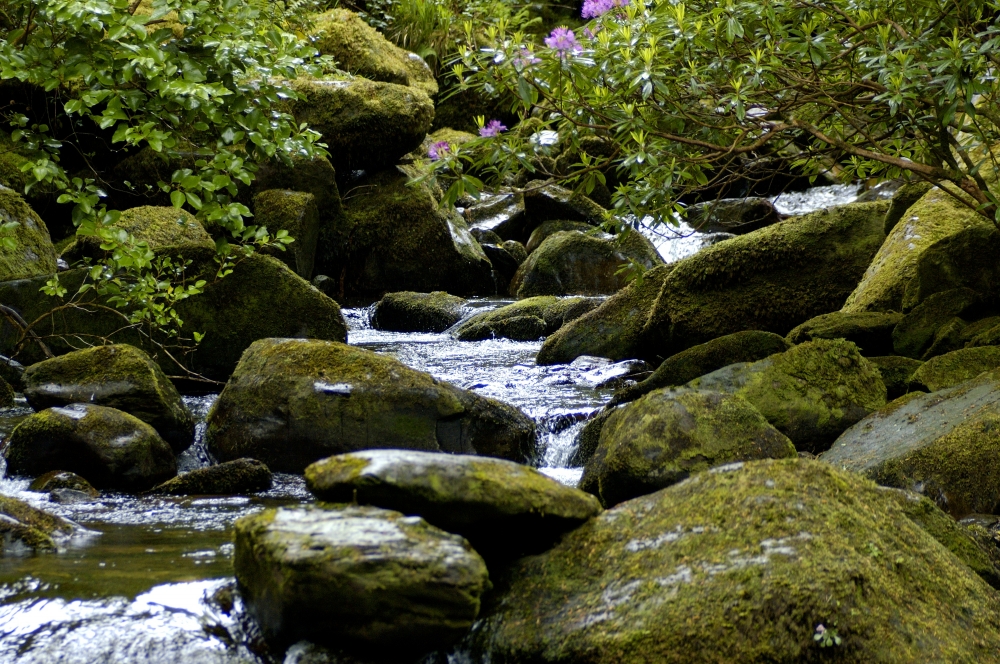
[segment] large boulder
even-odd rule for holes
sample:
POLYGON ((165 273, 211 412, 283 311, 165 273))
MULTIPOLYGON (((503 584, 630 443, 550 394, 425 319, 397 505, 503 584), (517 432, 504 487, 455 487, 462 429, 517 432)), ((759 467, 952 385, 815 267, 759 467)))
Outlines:
POLYGON ((310 465, 305 472, 307 487, 322 501, 371 505, 421 517, 434 526, 464 536, 486 559, 541 552, 566 532, 599 513, 600 505, 592 496, 559 483, 532 468, 508 461, 474 456, 399 450, 369 450, 331 457, 310 465))
POLYGON ((693 205, 686 210, 686 220, 689 225, 703 233, 716 233, 745 234, 781 221, 781 216, 769 199, 749 197, 714 200, 693 205))
POLYGON ((434 191, 427 185, 410 186, 408 175, 399 170, 392 169, 369 176, 358 182, 354 194, 346 200, 343 213, 327 244, 321 244, 317 258, 317 271, 339 277, 344 295, 381 295, 387 292, 410 291, 428 292, 443 290, 456 295, 491 294, 495 292, 491 264, 459 215, 440 206, 434 191))
POLYGON ((268 510, 236 521, 234 568, 242 595, 265 636, 282 648, 303 639, 320 644, 362 652, 367 657, 395 657, 398 662, 450 644, 463 636, 478 615, 481 595, 490 587, 486 565, 461 537, 440 531, 419 518, 370 507, 347 506, 340 508, 301 506, 268 510))
POLYGON ((528 254, 532 253, 550 236, 558 232, 571 231, 589 232, 594 231, 594 226, 582 221, 560 220, 550 220, 544 222, 535 228, 524 245, 528 254))
POLYGON ((0 224, 13 223, 17 224, 10 236, 14 241, 14 246, 9 248, 0 245, 0 281, 29 278, 44 275, 52 275, 56 270, 57 256, 45 223, 24 200, 19 194, 3 186, 0 190, 0 224))
POLYGON ((315 261, 317 242, 321 226, 319 212, 315 196, 311 193, 287 190, 270 189, 260 192, 254 199, 254 220, 257 225, 265 227, 272 236, 283 230, 294 240, 290 245, 283 245, 284 251, 274 249, 269 252, 286 264, 297 274, 307 280, 311 278, 315 261))
POLYGON ((863 355, 870 356, 888 355, 893 353, 893 330, 903 317, 900 313, 868 312, 847 313, 841 312, 833 312, 810 319, 795 328, 786 336, 789 343, 796 344, 817 339, 845 339, 856 344, 863 355))
POLYGON ((933 392, 963 383, 985 372, 1000 368, 1000 346, 980 346, 982 347, 965 348, 931 358, 915 370, 911 377, 912 386, 917 389, 933 392))
POLYGON ((586 523, 545 554, 520 560, 497 584, 496 596, 470 638, 475 653, 494 662, 625 664, 656 662, 660 664, 814 662, 978 661, 991 659, 1000 646, 1000 601, 993 589, 904 513, 897 500, 867 481, 815 461, 793 459, 744 463, 702 473, 657 493, 628 501, 586 523), (840 646, 823 648, 823 634, 840 646))
POLYGON ((150 425, 127 413, 106 407, 80 403, 65 407, 49 408, 26 418, 12 431, 3 452, 7 462, 7 474, 35 476, 54 470, 66 470, 82 475, 96 488, 130 491, 139 491, 148 489, 176 475, 176 463, 172 449, 150 425))
POLYGON ((896 354, 917 359, 926 359, 933 355, 932 350, 941 330, 968 311, 974 311, 980 304, 982 295, 966 287, 934 294, 915 307, 902 318, 892 332, 893 347, 896 354))
MULTIPOLYGON (((141 206, 124 211, 114 226, 133 236, 136 241, 146 243, 150 250, 167 254, 186 253, 193 248, 214 250, 215 244, 210 235, 196 218, 187 211, 172 207, 150 206, 141 206)), ((94 258, 103 256, 106 252, 100 248, 101 240, 95 236, 78 236, 75 243, 62 252, 62 258, 72 261, 87 257, 94 258)))
POLYGON ((434 114, 433 102, 426 93, 416 88, 392 83, 377 82, 358 77, 349 80, 295 79, 290 85, 299 97, 291 103, 291 111, 297 122, 308 124, 320 133, 328 147, 332 164, 337 171, 368 170, 392 166, 401 157, 419 146, 430 129, 434 114))
POLYGON ((292 339, 265 339, 254 343, 246 352, 209 414, 206 441, 211 452, 220 460, 248 457, 264 461, 272 470, 301 473, 309 464, 327 456, 371 448, 398 448, 478 454, 522 461, 534 451, 534 427, 532 421, 514 407, 465 391, 408 367, 394 359, 370 351, 333 342, 292 339))
POLYGON ((886 403, 886 388, 877 369, 861 355, 853 343, 842 340, 825 340, 821 339, 796 346, 787 351, 750 364, 736 364, 708 374, 688 383, 691 388, 737 394, 752 404, 776 428, 791 439, 799 451, 817 453, 827 449, 842 432, 886 403))
POLYGON ((465 299, 440 291, 428 293, 420 293, 408 291, 387 294, 375 305, 371 318, 371 324, 375 329, 400 332, 443 332, 461 320, 464 312, 465 299))
POLYGON ((493 338, 506 338, 522 341, 532 341, 554 333, 564 325, 596 308, 600 302, 596 298, 577 297, 561 298, 553 296, 539 296, 529 298, 489 311, 474 315, 462 324, 454 333, 456 338, 463 341, 475 341, 493 338))
POLYGON ((50 551, 56 549, 56 538, 65 538, 73 533, 75 529, 71 523, 60 517, 38 509, 21 500, 0 494, 0 554, 7 553, 8 546, 15 553, 20 547, 35 551, 50 551))
POLYGON ((905 183, 897 189, 892 198, 884 219, 884 232, 888 236, 909 209, 927 193, 934 186, 929 183, 921 181, 905 183))
POLYGON ((87 402, 124 411, 151 425, 160 435, 178 453, 188 448, 194 440, 195 428, 194 419, 177 390, 159 367, 142 350, 126 344, 117 344, 96 347, 72 352, 29 366, 24 375, 25 386, 24 394, 30 406, 37 411, 52 407, 87 402))
POLYGON ((598 295, 615 293, 629 283, 624 268, 631 260, 647 270, 663 262, 652 243, 638 232, 633 231, 613 237, 601 237, 578 231, 561 231, 548 236, 518 269, 510 283, 510 293, 519 298, 543 295, 598 295))
POLYGON ((266 465, 254 459, 238 459, 194 470, 175 477, 151 489, 149 493, 165 495, 242 495, 270 490, 272 483, 272 474, 266 465))
POLYGON ((797 451, 789 439, 769 424, 755 408, 738 396, 688 390, 661 389, 652 392, 623 408, 615 410, 603 425, 597 449, 585 467, 580 487, 597 495, 605 506, 612 506, 630 498, 651 493, 681 481, 696 472, 727 463, 766 458, 794 457, 797 451))
MULTIPOLYGON (((595 227, 605 221, 607 213, 605 209, 583 194, 554 184, 533 180, 523 186, 523 202, 525 214, 525 230, 529 234, 538 226, 546 221, 555 220, 582 221, 595 227)), ((529 235, 522 236, 510 238, 526 241, 529 235)))
POLYGON ((902 396, 908 392, 914 372, 923 364, 921 361, 899 356, 891 355, 889 356, 879 356, 866 358, 878 370, 887 389, 887 400, 891 401, 902 396))
POLYGON ((837 467, 863 474, 883 485, 913 490, 931 498, 947 512, 958 518, 974 512, 991 513, 1000 502, 1000 467, 995 461, 1000 451, 1000 373, 990 372, 962 384, 930 394, 913 393, 886 406, 845 431, 821 458, 837 467))
POLYGON ((337 8, 314 16, 310 34, 314 39, 313 44, 321 54, 332 56, 340 69, 373 80, 415 87, 432 96, 437 94, 438 87, 434 74, 420 56, 402 49, 390 42, 355 13, 344 9, 337 8))

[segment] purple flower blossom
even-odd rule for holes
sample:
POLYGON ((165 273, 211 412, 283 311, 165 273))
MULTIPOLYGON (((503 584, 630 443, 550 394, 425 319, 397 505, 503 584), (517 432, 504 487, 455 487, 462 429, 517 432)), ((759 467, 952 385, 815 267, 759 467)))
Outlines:
POLYGON ((549 37, 545 38, 545 43, 548 47, 558 51, 561 57, 570 52, 576 53, 583 50, 572 31, 565 27, 557 27, 551 33, 549 37))
POLYGON ((589 39, 594 39, 597 33, 601 32, 601 26, 597 26, 597 28, 592 32, 589 27, 584 27, 583 32, 584 36, 589 39))
POLYGON ((629 4, 629 0, 585 0, 581 12, 583 18, 596 18, 606 13, 616 7, 622 7, 629 4))
POLYGON ((446 141, 438 141, 431 145, 428 150, 428 155, 433 162, 444 157, 450 150, 450 144, 446 141))
POLYGON ((496 137, 502 132, 507 130, 506 126, 502 124, 499 120, 494 119, 478 130, 481 137, 496 137))
POLYGON ((521 48, 519 56, 514 58, 512 62, 516 67, 521 68, 531 65, 540 63, 541 61, 532 51, 526 48, 521 48))

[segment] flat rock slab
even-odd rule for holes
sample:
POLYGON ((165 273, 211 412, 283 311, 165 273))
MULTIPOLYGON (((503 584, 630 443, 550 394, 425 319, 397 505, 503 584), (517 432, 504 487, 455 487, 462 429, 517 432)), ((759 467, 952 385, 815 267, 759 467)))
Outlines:
POLYGON ((401 450, 369 450, 331 457, 306 468, 306 485, 319 499, 334 502, 358 502, 420 516, 439 528, 463 535, 487 558, 543 550, 560 535, 599 513, 601 508, 594 496, 562 484, 529 467, 508 461, 474 456, 401 450))
POLYGON ((481 594, 490 587, 485 563, 462 538, 437 529, 421 519, 371 507, 348 506, 336 508, 311 505, 268 510, 236 521, 234 570, 246 603, 268 639, 284 647, 302 639, 368 655, 410 657, 451 644, 467 631, 479 613, 481 594))

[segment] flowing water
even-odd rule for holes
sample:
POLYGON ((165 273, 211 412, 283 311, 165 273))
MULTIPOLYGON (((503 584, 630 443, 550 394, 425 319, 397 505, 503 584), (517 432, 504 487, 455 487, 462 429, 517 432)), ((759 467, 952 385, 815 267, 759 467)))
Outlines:
MULTIPOLYGON (((92 502, 59 505, 28 489, 28 479, 0 479, 0 494, 11 495, 81 524, 80 533, 61 543, 59 553, 0 555, 0 663, 5 664, 203 664, 265 664, 272 661, 232 592, 232 524, 237 518, 273 506, 311 501, 301 476, 276 474, 272 490, 252 497, 152 497, 106 494, 92 502)), ((404 334, 372 330, 367 309, 345 309, 350 343, 394 357, 409 366, 478 393, 514 404, 534 419, 539 435, 535 462, 541 471, 569 485, 578 482, 582 469, 570 467, 576 436, 586 418, 610 399, 611 389, 598 387, 627 368, 595 358, 581 358, 572 364, 540 367, 533 361, 542 343, 501 340, 457 342, 448 334, 404 334)), ((774 201, 782 213, 799 213, 853 200, 858 189, 822 187, 803 195, 787 195, 774 201)), ((705 246, 704 236, 684 228, 652 236, 666 260, 676 260, 705 246)), ((212 463, 202 441, 205 424, 198 425, 198 441, 178 460, 182 472, 212 463)), ((0 436, 6 436, 30 411, 22 401, 17 408, 0 412, 0 436)), ((202 422, 216 396, 184 398, 202 422)), ((467 315, 511 302, 500 298, 469 301, 467 315)), ((290 650, 286 663, 298 661, 299 654, 290 650)))

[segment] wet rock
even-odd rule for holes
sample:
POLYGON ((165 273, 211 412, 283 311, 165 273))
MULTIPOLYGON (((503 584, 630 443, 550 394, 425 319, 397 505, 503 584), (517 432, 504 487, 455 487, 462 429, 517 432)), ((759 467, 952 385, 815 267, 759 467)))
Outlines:
POLYGON ((856 344, 862 354, 868 356, 889 355, 893 353, 893 331, 904 316, 897 313, 869 312, 848 313, 840 312, 832 312, 811 319, 793 329, 786 337, 790 343, 796 344, 817 339, 845 339, 856 344))
MULTIPOLYGON (((577 437, 576 442, 576 450, 570 460, 570 467, 576 467, 585 466, 593 456, 599 444, 602 429, 611 415, 624 406, 619 406, 610 406, 602 409, 589 418, 577 437)), ((595 484, 581 483, 578 487, 588 492, 596 494, 597 489, 595 484)))
POLYGON ((843 433, 821 459, 840 468, 863 474, 882 485, 912 490, 931 498, 945 511, 957 518, 976 512, 985 513, 993 511, 1000 500, 1000 469, 994 461, 1000 450, 1000 378, 994 371, 957 386, 929 394, 911 393, 867 417, 843 433))
POLYGON ((273 471, 301 472, 311 463, 326 456, 372 448, 396 448, 480 454, 521 461, 534 451, 534 427, 532 421, 514 407, 465 391, 408 367, 387 356, 338 343, 292 339, 264 339, 251 345, 209 414, 206 441, 211 452, 220 460, 249 457, 265 462, 273 471))
POLYGON ((29 486, 29 490, 42 493, 47 493, 63 489, 80 492, 90 497, 97 497, 99 493, 86 479, 72 472, 57 470, 46 473, 34 479, 29 486))
POLYGON ((91 403, 124 411, 151 425, 177 454, 188 448, 194 440, 195 426, 194 419, 175 387, 158 366, 141 350, 125 343, 95 347, 70 353, 32 365, 25 372, 25 396, 30 406, 37 411, 56 406, 66 406, 73 403, 91 403))
POLYGON ((528 254, 527 250, 523 244, 515 240, 507 240, 502 243, 502 247, 517 263, 519 265, 527 259, 528 254))
POLYGON ((835 628, 843 643, 834 655, 860 662, 990 658, 1000 643, 998 604, 992 589, 904 514, 896 502, 864 480, 811 460, 756 461, 703 473, 657 493, 624 503, 571 532, 550 552, 520 560, 497 584, 496 596, 471 637, 474 652, 493 661, 578 662, 597 664, 735 662, 822 661, 830 655, 813 639, 819 625, 835 628), (900 620, 900 598, 905 598, 905 620, 900 620))
POLYGON ((612 403, 630 402, 658 388, 682 385, 701 376, 730 365, 743 362, 754 362, 789 349, 790 345, 785 339, 773 333, 751 330, 727 335, 690 348, 668 358, 643 382, 614 395, 612 403))
POLYGON ((66 407, 50 408, 34 414, 20 423, 11 433, 3 453, 7 461, 7 474, 36 476, 58 468, 85 476, 96 488, 108 490, 142 491, 176 475, 176 463, 171 448, 150 425, 127 413, 107 407, 88 404, 73 404, 66 407))
POLYGON ((390 42, 355 13, 344 9, 332 9, 314 17, 310 36, 315 38, 314 45, 321 54, 333 56, 337 62, 338 67, 353 74, 373 80, 414 87, 432 96, 437 94, 438 86, 433 73, 420 56, 402 49, 390 42))
POLYGON ((1000 233, 991 222, 984 225, 974 225, 938 240, 926 249, 918 259, 914 276, 907 284, 903 295, 902 311, 908 311, 934 294, 961 288, 969 288, 995 299, 1000 292, 996 284, 1000 279, 1000 270, 991 257, 1000 251, 1000 233))
POLYGON ((630 232, 611 238, 601 238, 575 231, 561 231, 548 236, 518 269, 510 284, 510 293, 519 298, 543 295, 592 295, 613 294, 628 284, 628 279, 622 269, 631 260, 648 269, 664 263, 650 241, 637 232, 630 232))
POLYGON ((984 372, 1000 368, 1000 346, 985 346, 958 350, 931 358, 915 370, 911 378, 912 388, 932 392, 960 384, 974 378, 984 372))
POLYGON ((4 379, 0 378, 0 408, 9 408, 14 406, 15 402, 15 394, 12 386, 5 381, 4 379))
POLYGON ((521 300, 509 305, 475 315, 461 325, 454 333, 457 339, 463 341, 475 341, 493 338, 508 338, 520 341, 533 341, 553 333, 569 322, 585 314, 598 306, 599 300, 595 298, 578 297, 562 298, 551 296, 539 296, 521 300))
POLYGON ((501 240, 512 239, 521 239, 531 233, 531 229, 526 227, 528 223, 524 213, 524 202, 521 194, 506 192, 502 192, 495 194, 482 194, 479 202, 464 209, 463 216, 472 230, 491 233, 501 240))
POLYGON ((320 226, 320 219, 315 197, 311 193, 273 189, 263 191, 254 198, 254 218, 257 225, 266 227, 269 233, 273 236, 284 230, 295 242, 285 246, 285 251, 273 250, 268 252, 289 266, 293 271, 304 279, 310 279, 312 275, 320 226))
POLYGON ((877 369, 862 356, 853 343, 842 340, 820 340, 799 344, 787 351, 750 364, 735 364, 703 376, 687 384, 690 388, 736 394, 747 400, 776 428, 792 440, 797 450, 815 453, 828 449, 835 439, 849 427, 886 404, 886 389, 877 369))
POLYGON ((339 285, 336 280, 326 275, 321 274, 314 277, 311 283, 314 287, 329 298, 334 298, 338 296, 339 285))
POLYGON ((464 536, 479 553, 488 559, 539 552, 551 545, 562 534, 597 514, 601 508, 592 496, 559 483, 531 468, 508 461, 471 456, 398 450, 371 450, 336 456, 312 464, 305 471, 307 486, 320 500, 343 503, 352 502, 389 509, 421 517, 434 526, 464 536))
POLYGON ((297 122, 306 123, 321 134, 328 147, 332 164, 337 171, 370 170, 392 166, 401 157, 419 146, 430 129, 434 114, 433 104, 426 93, 416 88, 390 83, 376 82, 357 77, 350 80, 297 79, 290 84, 300 98, 291 103, 291 111, 297 122))
POLYGON ((370 175, 357 183, 353 194, 345 203, 344 212, 330 236, 332 244, 321 246, 317 258, 317 270, 337 277, 346 295, 373 295, 379 297, 387 292, 411 291, 428 292, 443 290, 456 295, 493 294, 495 289, 491 264, 459 214, 440 207, 436 194, 429 185, 409 186, 409 176, 396 169, 370 175))
POLYGON ((596 227, 605 220, 606 210, 586 196, 560 186, 535 180, 527 183, 524 187, 523 199, 529 232, 545 221, 555 220, 581 221, 596 227))
POLYGON ((25 367, 20 363, 10 358, 0 355, 0 379, 8 383, 15 392, 23 392, 24 388, 24 384, 23 375, 25 371, 25 367))
POLYGON ((702 233, 717 233, 744 234, 780 222, 781 216, 767 198, 739 198, 723 199, 692 205, 687 211, 687 223, 702 233))
POLYGON ((38 509, 16 498, 0 495, 0 553, 20 547, 25 547, 32 550, 53 550, 57 547, 53 536, 66 536, 73 532, 74 526, 66 520, 38 509))
POLYGON ((413 657, 456 641, 467 631, 479 613, 481 595, 490 587, 485 563, 461 537, 438 530, 421 519, 371 507, 349 506, 337 509, 312 506, 273 509, 236 521, 234 570, 244 598, 266 637, 274 643, 287 645, 303 639, 373 656, 413 657))
POLYGON ((550 220, 542 223, 533 230, 525 246, 528 254, 534 252, 542 243, 546 239, 555 233, 565 231, 578 231, 586 233, 595 231, 596 227, 585 222, 565 220, 550 220))
POLYGON ((481 247, 491 264, 497 294, 505 294, 509 291, 510 283, 522 262, 518 260, 502 246, 482 243, 481 247))
POLYGON ((266 465, 254 459, 236 459, 179 475, 151 489, 148 493, 167 495, 242 495, 270 490, 272 483, 272 474, 266 465))
POLYGON ((927 352, 933 343, 937 332, 955 317, 975 308, 980 304, 981 296, 973 290, 963 288, 932 295, 911 311, 901 320, 892 333, 893 346, 896 354, 917 359, 927 359, 927 352))
POLYGON ((902 396, 908 392, 914 372, 923 364, 921 361, 899 356, 880 356, 878 357, 867 357, 868 361, 877 368, 887 389, 887 399, 891 401, 902 396))
MULTIPOLYGON (((149 206, 140 206, 123 211, 119 219, 114 225, 131 235, 139 242, 145 242, 153 252, 168 254, 186 251, 195 248, 214 250, 215 244, 211 237, 199 221, 187 211, 171 207, 149 206)), ((101 258, 106 252, 100 248, 101 241, 95 236, 78 236, 74 244, 63 251, 61 256, 71 263, 84 258, 101 258)))
POLYGON ((903 184, 897 189, 891 200, 890 206, 885 215, 884 222, 884 232, 888 236, 909 209, 927 193, 933 186, 929 183, 920 181, 903 184))
POLYGON ((407 291, 387 294, 376 304, 370 322, 375 329, 400 332, 442 332, 457 323, 463 316, 465 300, 442 291, 427 293, 419 293, 407 291))
POLYGON ((585 466, 581 487, 594 492, 606 507, 665 488, 707 468, 737 461, 797 456, 795 448, 790 440, 776 429, 752 406, 740 397, 709 392, 662 389, 653 391, 623 408, 615 410, 603 425, 596 451, 585 466))
POLYGON ((492 244, 499 245, 504 242, 501 237, 492 231, 472 227, 474 228, 470 228, 470 234, 481 244, 492 244))
POLYGON ((0 247, 0 281, 28 278, 55 273, 57 256, 45 223, 25 201, 21 196, 11 189, 2 186, 0 190, 0 216, 4 222, 19 222, 11 236, 14 241, 14 248, 0 247))

